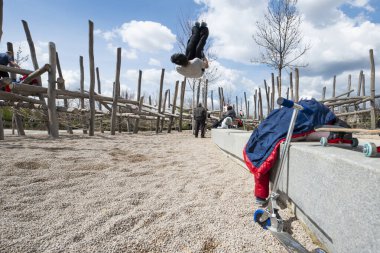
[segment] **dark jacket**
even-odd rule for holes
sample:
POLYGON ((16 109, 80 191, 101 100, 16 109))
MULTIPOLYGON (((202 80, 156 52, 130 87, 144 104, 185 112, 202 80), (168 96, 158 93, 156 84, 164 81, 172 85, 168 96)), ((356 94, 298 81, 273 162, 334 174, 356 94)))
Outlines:
POLYGON ((235 113, 234 109, 230 109, 232 110, 229 110, 223 114, 223 119, 227 117, 231 117, 233 119, 237 118, 236 117, 236 111, 235 113))
POLYGON ((197 120, 206 120, 207 114, 207 112, 205 108, 201 106, 198 106, 198 107, 194 109, 194 119, 197 120))

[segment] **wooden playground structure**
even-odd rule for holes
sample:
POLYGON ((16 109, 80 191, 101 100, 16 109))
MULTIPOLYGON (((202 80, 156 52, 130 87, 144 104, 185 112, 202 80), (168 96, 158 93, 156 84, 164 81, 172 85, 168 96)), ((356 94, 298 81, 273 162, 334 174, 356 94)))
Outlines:
MULTIPOLYGON (((59 130, 64 128, 71 134, 74 125, 73 120, 81 123, 75 128, 82 128, 84 134, 94 135, 96 123, 100 132, 104 132, 104 122, 109 122, 110 134, 114 136, 117 128, 120 133, 123 120, 127 120, 127 127, 130 132, 138 133, 141 120, 149 121, 152 129, 152 122, 156 122, 155 130, 157 134, 166 128, 169 134, 173 128, 182 131, 183 123, 192 121, 192 109, 184 109, 185 91, 188 80, 176 81, 172 101, 170 101, 170 90, 163 91, 165 68, 161 72, 159 92, 155 107, 149 95, 149 104, 144 103, 144 96, 141 96, 142 70, 139 71, 136 100, 127 99, 120 96, 121 47, 117 49, 115 77, 113 88, 113 98, 101 95, 101 86, 99 68, 95 68, 94 57, 94 23, 89 19, 89 51, 90 83, 88 92, 84 88, 84 77, 83 56, 79 56, 80 70, 80 91, 70 91, 65 88, 65 80, 61 69, 58 52, 54 43, 49 42, 49 62, 40 67, 37 60, 34 43, 27 22, 22 20, 24 30, 29 47, 34 70, 22 69, 0 65, 0 71, 9 72, 12 77, 0 79, 0 87, 6 85, 11 88, 11 92, 0 91, 0 107, 11 107, 13 112, 13 119, 19 135, 25 135, 20 109, 27 108, 40 111, 44 119, 49 136, 55 138, 59 137, 59 130), (74 99, 79 101, 79 108, 71 106, 68 101, 74 99), (47 74, 47 87, 42 86, 41 76, 47 74), (16 82, 16 74, 27 76, 23 81, 16 82), (97 92, 95 92, 95 81, 97 81, 97 92)), ((336 78, 334 75, 332 98, 326 98, 326 87, 323 87, 321 102, 335 112, 337 116, 345 119, 353 115, 364 115, 371 119, 369 128, 376 129, 377 116, 376 99, 380 97, 375 92, 375 66, 372 48, 369 52, 370 64, 370 86, 369 95, 366 95, 365 78, 363 71, 360 72, 356 96, 351 96, 354 92, 351 83, 351 74, 348 79, 347 93, 336 95, 336 78)), ((250 116, 250 103, 244 91, 244 108, 243 99, 239 100, 237 96, 234 106, 236 113, 240 108, 244 113, 244 130, 246 125, 256 126, 275 109, 275 99, 282 96, 282 82, 277 76, 277 84, 273 72, 271 78, 271 86, 264 80, 264 94, 262 94, 261 88, 255 89, 253 99, 253 114, 250 116), (264 99, 266 99, 266 114, 264 110, 264 99)), ((193 107, 200 102, 200 95, 202 87, 201 101, 207 109, 208 92, 208 80, 202 85, 200 80, 196 87, 196 80, 193 80, 193 107)), ((293 72, 289 76, 289 85, 286 92, 285 97, 297 102, 299 98, 299 70, 295 69, 294 87, 293 83, 293 72)), ((211 89, 211 119, 218 119, 222 117, 223 106, 227 105, 222 87, 218 87, 219 105, 218 110, 214 110, 214 102, 213 93, 211 89)), ((0 140, 4 139, 3 119, 0 112, 0 140)), ((7 50, 13 52, 13 43, 7 42, 7 50)))

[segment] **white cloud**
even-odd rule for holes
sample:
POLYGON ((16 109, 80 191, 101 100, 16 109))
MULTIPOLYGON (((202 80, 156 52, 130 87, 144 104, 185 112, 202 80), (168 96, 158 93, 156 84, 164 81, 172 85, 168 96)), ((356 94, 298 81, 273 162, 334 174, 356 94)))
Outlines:
POLYGON ((149 52, 164 51, 169 51, 173 49, 173 44, 175 43, 176 39, 175 35, 165 26, 162 25, 162 24, 150 21, 138 21, 134 20, 130 22, 125 23, 118 29, 118 33, 121 37, 123 41, 127 43, 131 48, 136 49, 143 51, 149 52))
POLYGON ((161 66, 161 62, 159 60, 152 58, 151 59, 150 57, 149 62, 148 64, 152 66, 155 66, 160 67, 161 66))
MULTIPOLYGON (((130 49, 132 50, 130 50, 123 48, 122 47, 121 54, 122 58, 131 59, 136 59, 138 58, 136 50, 130 49)), ((115 56, 117 53, 117 48, 119 48, 111 43, 108 43, 107 45, 107 49, 114 53, 115 56)))
MULTIPOLYGON (((303 18, 301 29, 305 43, 310 43, 312 47, 301 61, 310 64, 306 69, 300 68, 301 80, 305 84, 300 86, 300 91, 303 95, 316 97, 322 90, 323 83, 330 79, 335 75, 340 76, 349 73, 357 75, 361 69, 369 69, 369 49, 374 49, 375 57, 380 54, 380 24, 369 22, 360 11, 357 17, 351 17, 345 14, 341 8, 344 4, 367 11, 373 11, 368 0, 321 0, 317 1, 311 0, 298 1, 297 5, 303 18)), ((213 42, 211 50, 215 50, 220 60, 225 59, 247 64, 251 58, 258 57, 258 48, 251 37, 255 31, 255 23, 261 19, 266 8, 266 1, 253 1, 211 0, 197 0, 196 3, 206 5, 205 11, 200 16, 207 21, 210 32, 209 43, 213 42)), ((221 81, 218 87, 229 83, 228 79, 221 81)), ((247 86, 251 86, 251 90, 255 84, 247 82, 247 86)), ((283 93, 287 90, 284 86, 283 93)), ((238 82, 243 83, 241 78, 238 82)), ((376 68, 380 67, 378 62, 376 68)), ((265 77, 270 80, 270 76, 265 77)))

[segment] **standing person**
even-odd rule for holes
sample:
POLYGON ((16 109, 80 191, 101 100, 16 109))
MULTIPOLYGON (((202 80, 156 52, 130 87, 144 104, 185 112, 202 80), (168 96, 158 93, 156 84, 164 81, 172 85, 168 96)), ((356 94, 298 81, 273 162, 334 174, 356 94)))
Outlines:
MULTIPOLYGON (((20 66, 14 61, 13 54, 11 51, 7 51, 6 53, 0 53, 0 65, 7 66, 9 65, 13 67, 20 68, 20 66)), ((4 71, 0 71, 0 77, 9 77, 9 73, 4 71)))
POLYGON ((200 129, 201 131, 201 138, 205 138, 205 125, 207 114, 207 112, 205 108, 203 107, 201 103, 199 103, 197 108, 194 109, 194 120, 196 121, 195 128, 195 137, 198 138, 198 135, 200 129))

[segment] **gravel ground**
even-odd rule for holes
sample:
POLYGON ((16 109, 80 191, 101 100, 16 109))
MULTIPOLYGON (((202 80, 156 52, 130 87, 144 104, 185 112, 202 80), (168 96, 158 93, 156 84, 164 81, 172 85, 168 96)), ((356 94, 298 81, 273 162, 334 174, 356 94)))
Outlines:
MULTIPOLYGON (((253 222, 252 216, 255 209, 253 191, 253 176, 229 158, 215 146, 208 135, 206 139, 194 138, 189 132, 165 134, 144 133, 133 135, 124 133, 114 136, 98 133, 93 137, 84 136, 77 132, 72 136, 62 133, 59 139, 49 139, 44 132, 27 132, 27 137, 12 136, 6 131, 5 141, 0 141, 0 252, 222 252, 287 252, 271 234, 253 222)), ((285 220, 285 228, 310 251, 316 247, 298 220, 293 217, 286 208, 279 212, 285 220)))

